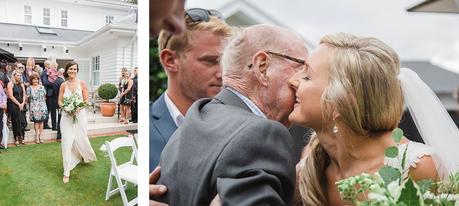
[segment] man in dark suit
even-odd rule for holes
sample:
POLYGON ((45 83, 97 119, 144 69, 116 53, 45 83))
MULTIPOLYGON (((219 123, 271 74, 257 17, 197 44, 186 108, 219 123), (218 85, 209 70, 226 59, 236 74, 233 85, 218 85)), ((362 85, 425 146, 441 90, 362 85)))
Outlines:
MULTIPOLYGON (((60 108, 58 108, 58 98, 61 84, 65 81, 64 74, 65 70, 64 68, 60 68, 58 71, 58 77, 55 81, 53 85, 53 94, 52 100, 54 100, 53 104, 54 104, 57 106, 55 110, 59 110, 58 111, 58 115, 56 128, 57 130, 57 140, 60 141, 61 139, 60 123, 61 115, 60 108)), ((57 111, 53 111, 55 112, 57 111)))
MULTIPOLYGON (((57 130, 56 121, 57 119, 56 114, 57 104, 55 104, 56 100, 55 96, 57 96, 53 93, 58 93, 59 90, 55 91, 54 86, 56 82, 51 82, 48 80, 48 76, 47 72, 49 68, 54 64, 56 64, 52 66, 57 66, 57 63, 52 63, 48 60, 47 59, 44 63, 44 69, 40 76, 42 83, 46 90, 46 103, 49 113, 51 117, 52 130, 57 130)), ((48 123, 48 117, 44 122, 44 129, 51 129, 51 128, 48 123)))
POLYGON ((138 68, 136 67, 134 67, 132 73, 134 77, 132 78, 133 82, 132 89, 132 93, 133 99, 131 105, 132 117, 132 121, 133 123, 137 123, 138 117, 138 78, 137 76, 138 72, 138 68))
POLYGON ((221 61, 223 66, 223 81, 225 88, 213 98, 200 99, 190 107, 183 123, 172 136, 164 149, 160 159, 161 176, 157 183, 168 187, 167 195, 155 199, 173 205, 209 205, 217 194, 223 205, 290 205, 294 203, 295 176, 294 144, 287 128, 291 125, 287 118, 293 107, 295 100, 294 92, 287 83, 288 79, 305 66, 304 60, 308 54, 304 42, 300 36, 280 27, 265 25, 247 27, 231 41, 226 48, 221 61))
POLYGON ((221 89, 221 68, 219 62, 222 51, 223 40, 231 34, 231 28, 215 13, 209 14, 207 10, 199 9, 187 14, 186 20, 187 24, 187 29, 183 35, 172 35, 163 30, 160 34, 158 40, 158 45, 160 45, 160 61, 168 77, 168 86, 167 91, 160 96, 154 103, 150 105, 150 172, 157 166, 162 151, 172 134, 181 123, 188 109, 193 102, 201 98, 215 96, 221 89), (207 19, 199 19, 198 14, 207 14, 207 19))

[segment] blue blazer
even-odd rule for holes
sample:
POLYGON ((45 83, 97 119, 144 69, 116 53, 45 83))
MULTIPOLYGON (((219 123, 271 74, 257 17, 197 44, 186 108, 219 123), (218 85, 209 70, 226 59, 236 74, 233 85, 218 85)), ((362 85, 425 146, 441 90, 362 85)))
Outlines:
POLYGON ((165 93, 163 93, 155 102, 150 104, 150 150, 150 156, 149 160, 150 172, 158 165, 160 159, 161 153, 168 141, 171 136, 175 131, 177 127, 171 116, 166 104, 164 97, 165 93))

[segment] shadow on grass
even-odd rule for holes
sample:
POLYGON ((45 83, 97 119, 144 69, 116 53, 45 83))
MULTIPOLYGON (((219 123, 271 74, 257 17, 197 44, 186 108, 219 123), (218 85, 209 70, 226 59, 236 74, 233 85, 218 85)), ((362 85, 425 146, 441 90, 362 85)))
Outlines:
MULTIPOLYGON (((77 167, 72 170, 70 174, 70 182, 66 184, 62 183, 63 169, 61 147, 59 142, 36 145, 29 145, 18 147, 12 147, 2 151, 0 155, 0 199, 1 205, 122 205, 121 195, 113 195, 108 201, 105 201, 105 194, 108 181, 110 166, 110 160, 99 148, 106 141, 116 138, 117 136, 109 136, 107 137, 98 137, 89 139, 96 154, 98 161, 87 164, 80 163, 77 167)), ((131 155, 131 150, 128 148, 118 150, 115 154, 119 164, 128 161, 131 155)), ((130 184, 127 190, 127 195, 129 200, 136 196, 137 192, 137 188, 130 184)))

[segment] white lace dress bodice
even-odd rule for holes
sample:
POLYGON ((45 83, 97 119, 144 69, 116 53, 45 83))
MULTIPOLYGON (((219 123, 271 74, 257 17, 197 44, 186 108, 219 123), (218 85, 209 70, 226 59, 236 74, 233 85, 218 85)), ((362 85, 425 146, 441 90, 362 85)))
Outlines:
POLYGON ((398 145, 399 152, 397 157, 393 158, 391 158, 385 157, 385 165, 391 166, 402 170, 403 172, 403 178, 406 178, 408 176, 410 167, 411 168, 416 168, 417 163, 419 162, 422 157, 427 156, 425 155, 431 156, 434 152, 433 148, 427 145, 421 143, 410 141, 409 142, 401 144, 398 145), (403 157, 403 155, 406 148, 406 156, 404 168, 401 168, 401 164, 403 157))

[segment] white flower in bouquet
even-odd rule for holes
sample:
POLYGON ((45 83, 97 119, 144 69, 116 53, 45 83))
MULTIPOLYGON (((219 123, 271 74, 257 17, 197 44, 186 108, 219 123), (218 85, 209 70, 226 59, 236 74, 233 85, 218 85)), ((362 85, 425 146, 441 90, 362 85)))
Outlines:
POLYGON ((387 188, 391 195, 394 199, 399 199, 402 189, 401 185, 399 184, 400 180, 401 179, 396 179, 398 180, 393 181, 387 185, 387 188))
POLYGON ((78 120, 77 119, 76 113, 78 110, 88 106, 89 105, 85 102, 83 100, 80 96, 76 94, 72 94, 72 95, 64 97, 63 106, 63 110, 73 117, 73 121, 75 124, 78 120))

